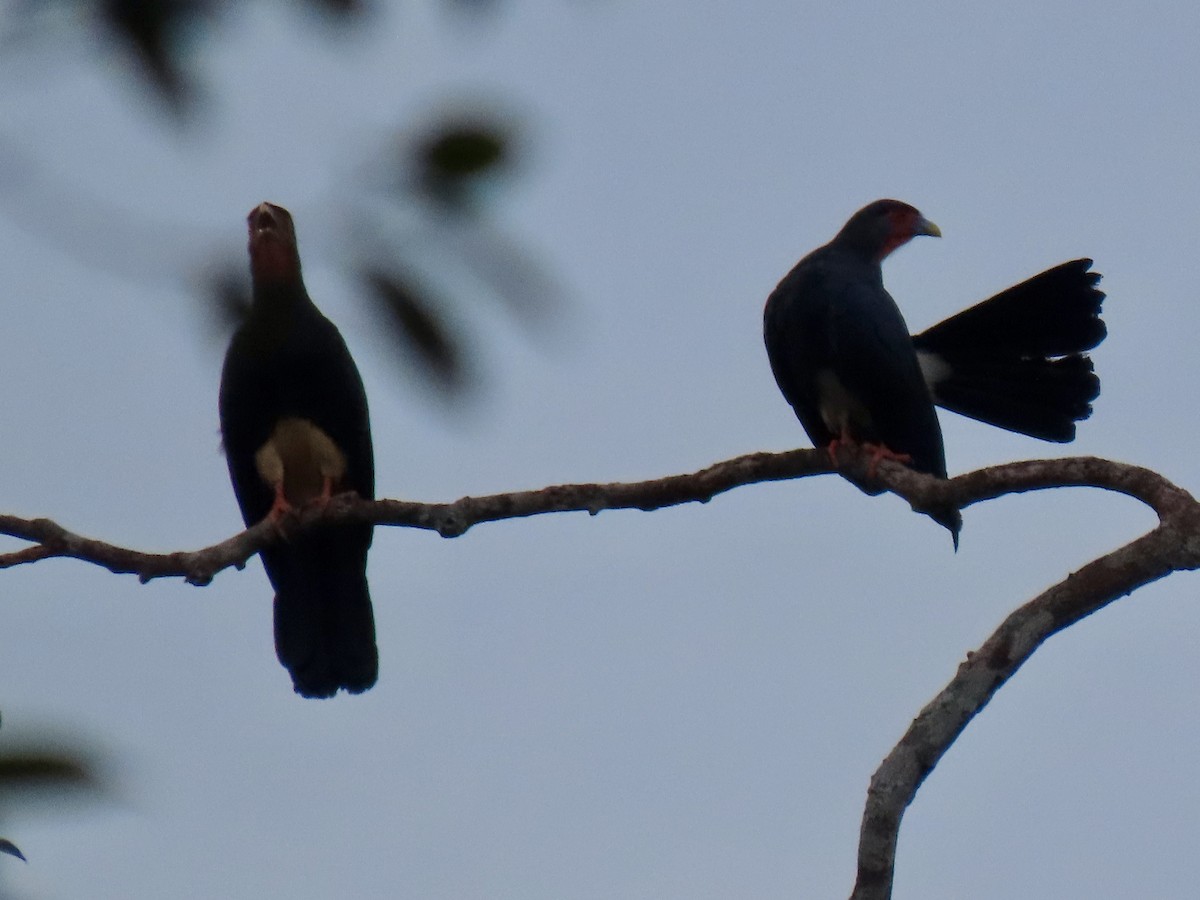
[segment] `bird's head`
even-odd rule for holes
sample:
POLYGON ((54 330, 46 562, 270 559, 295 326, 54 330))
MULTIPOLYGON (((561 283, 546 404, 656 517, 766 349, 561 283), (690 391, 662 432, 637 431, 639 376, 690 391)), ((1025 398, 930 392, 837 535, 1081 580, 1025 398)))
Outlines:
POLYGON ((247 219, 249 238, 248 242, 252 275, 256 281, 280 281, 299 278, 300 262, 292 217, 286 209, 264 201, 250 212, 247 219))
POLYGON ((880 262, 896 249, 916 236, 925 235, 941 237, 941 230, 911 205, 897 200, 880 199, 861 209, 853 215, 834 240, 869 255, 875 262, 880 262))

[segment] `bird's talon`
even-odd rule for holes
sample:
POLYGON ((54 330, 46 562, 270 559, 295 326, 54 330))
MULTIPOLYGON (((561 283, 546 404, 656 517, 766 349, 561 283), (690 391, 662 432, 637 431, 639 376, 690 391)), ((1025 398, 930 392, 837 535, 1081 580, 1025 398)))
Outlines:
POLYGON ((879 444, 864 444, 864 449, 870 450, 871 458, 868 464, 867 474, 870 479, 876 479, 879 462, 885 459, 898 462, 907 465, 912 463, 912 455, 893 451, 885 445, 879 444))
POLYGON ((295 511, 295 507, 288 500, 285 494, 282 481, 275 484, 273 504, 268 513, 268 517, 277 525, 284 518, 295 511))

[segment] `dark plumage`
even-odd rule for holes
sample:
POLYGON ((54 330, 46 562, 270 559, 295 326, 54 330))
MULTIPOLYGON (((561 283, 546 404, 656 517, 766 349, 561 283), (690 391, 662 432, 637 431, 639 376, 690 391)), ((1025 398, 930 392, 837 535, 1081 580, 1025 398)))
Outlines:
MULTIPOLYGON (((367 403, 360 375, 338 330, 313 304, 304 287, 291 215, 282 208, 263 202, 248 217, 253 299, 249 312, 230 343, 223 368, 220 395, 220 417, 224 447, 233 486, 246 525, 349 489, 368 499, 374 498, 374 466, 367 403)), ((276 654, 291 675, 296 692, 307 697, 332 697, 340 688, 358 694, 376 682, 378 666, 373 617, 366 576, 367 553, 372 539, 372 525, 341 524, 310 528, 260 552, 267 574, 276 592, 274 608, 276 654)))
POLYGON ((1058 265, 953 316, 912 338, 936 404, 946 409, 1010 430, 1049 441, 1070 442, 1075 438, 1076 422, 1088 418, 1101 388, 1090 358, 1084 354, 1102 341, 1107 333, 1100 315, 1104 294, 1096 287, 1102 276, 1090 271, 1091 259, 1080 259, 1058 265))
MULTIPOLYGON (((879 200, 856 212, 833 240, 802 259, 769 296, 764 313, 764 338, 775 380, 816 446, 834 449, 840 440, 869 444, 885 454, 903 455, 914 469, 942 478, 947 477, 942 439, 934 404, 998 426, 1048 440, 1069 441, 1075 437, 1075 422, 1087 417, 1100 386, 1085 352, 1098 344, 1107 333, 1099 315, 1103 295, 1096 287, 1100 276, 1089 271, 1090 259, 1065 263, 1012 287, 912 338, 893 299, 882 286, 881 260, 916 235, 940 236, 940 231, 913 207, 895 200, 879 200)), ((956 544, 961 518, 957 510, 938 510, 932 515, 952 532, 956 544)))

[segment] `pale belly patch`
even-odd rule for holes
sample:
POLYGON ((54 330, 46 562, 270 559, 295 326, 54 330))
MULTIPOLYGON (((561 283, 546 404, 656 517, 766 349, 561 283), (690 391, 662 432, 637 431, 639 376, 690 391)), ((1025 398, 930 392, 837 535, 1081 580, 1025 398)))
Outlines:
POLYGON ((832 370, 824 369, 817 373, 816 382, 818 406, 821 417, 827 429, 836 436, 851 435, 870 430, 871 416, 867 408, 852 395, 832 370))
POLYGON ((309 420, 296 417, 286 417, 277 422, 269 438, 255 454, 256 468, 261 478, 274 489, 282 483, 284 495, 289 503, 299 506, 320 496, 327 479, 335 488, 346 474, 346 457, 331 438, 318 426, 309 420))

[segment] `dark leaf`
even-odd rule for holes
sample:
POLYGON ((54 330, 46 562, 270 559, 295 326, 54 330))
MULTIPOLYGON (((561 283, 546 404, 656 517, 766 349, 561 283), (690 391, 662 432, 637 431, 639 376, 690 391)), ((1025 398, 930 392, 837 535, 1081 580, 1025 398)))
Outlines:
POLYGON ((489 126, 470 124, 449 125, 433 136, 422 149, 421 160, 424 167, 433 177, 460 178, 478 175, 505 161, 508 139, 496 129, 489 126))
POLYGON ((15 857, 27 863, 27 859, 17 847, 17 846, 7 839, 0 838, 0 853, 4 853, 15 857))
POLYGON ((222 331, 232 330, 242 322, 250 309, 251 300, 248 281, 241 267, 235 270, 232 266, 226 265, 215 269, 207 276, 206 293, 210 301, 210 307, 218 319, 222 331))
POLYGON ((337 16, 352 16, 362 14, 368 9, 369 5, 365 0, 310 0, 313 4, 327 12, 337 16))
POLYGON ((365 272, 363 279, 371 295, 380 303, 393 330, 402 343, 419 357, 423 365, 421 370, 440 386, 453 392, 459 392, 465 385, 466 373, 461 351, 446 325, 430 303, 424 300, 411 280, 403 281, 398 276, 377 271, 365 272))
POLYGON ((14 789, 33 790, 63 787, 94 787, 97 780, 86 761, 80 757, 63 754, 55 751, 38 749, 24 752, 0 755, 0 792, 14 789))
POLYGON ((192 95, 191 85, 184 71, 182 42, 186 32, 197 17, 211 6, 212 0, 99 0, 101 18, 135 56, 144 74, 177 112, 188 105, 192 95))
POLYGON ((470 210, 480 182, 485 176, 492 177, 503 171, 512 161, 510 138, 499 125, 463 119, 441 123, 415 150, 415 178, 418 188, 447 211, 465 212, 470 210))
POLYGON ((500 5, 496 0, 445 0, 446 4, 456 11, 471 14, 490 14, 500 5))

